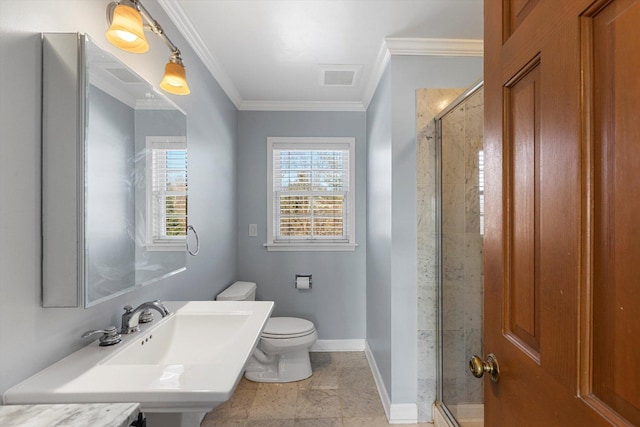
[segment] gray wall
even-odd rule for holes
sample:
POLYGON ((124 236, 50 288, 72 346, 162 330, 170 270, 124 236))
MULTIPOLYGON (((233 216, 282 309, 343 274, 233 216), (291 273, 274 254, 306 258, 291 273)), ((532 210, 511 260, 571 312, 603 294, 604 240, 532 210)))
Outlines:
POLYGON ((41 206, 40 202, 41 182, 41 115, 41 59, 40 32, 86 32, 102 47, 111 52, 147 80, 158 85, 170 53, 158 37, 149 34, 150 52, 141 55, 126 53, 110 45, 104 38, 106 0, 75 0, 0 2, 0 57, 4 58, 0 72, 0 238, 0 392, 86 344, 79 336, 83 331, 118 323, 123 306, 157 298, 165 300, 186 300, 209 299, 236 278, 236 155, 237 111, 156 2, 144 4, 181 49, 192 94, 186 97, 171 96, 188 115, 189 173, 190 186, 189 201, 190 222, 197 227, 202 245, 199 256, 188 259, 186 272, 89 309, 41 309, 41 206))
POLYGON ((370 171, 368 198, 369 220, 367 256, 367 311, 369 315, 367 326, 369 344, 393 404, 415 403, 417 392, 417 343, 415 332, 417 325, 417 284, 416 163, 416 88, 469 86, 482 75, 482 58, 431 57, 427 56, 392 56, 367 113, 369 146, 368 167, 370 171), (379 312, 390 319, 388 324, 370 317, 379 312))
POLYGON ((367 340, 384 383, 387 393, 391 393, 391 328, 392 324, 391 301, 391 259, 392 201, 391 197, 392 171, 391 153, 392 149, 392 121, 391 76, 390 67, 387 67, 367 110, 367 184, 367 293, 366 297, 367 313, 367 340))
POLYGON ((320 339, 365 339, 365 303, 366 275, 365 266, 366 234, 365 230, 366 176, 366 144, 365 113, 351 112, 254 112, 244 111, 239 113, 238 132, 238 224, 238 279, 258 283, 257 299, 276 301, 274 314, 278 316, 298 316, 309 319, 315 323, 320 339), (268 252, 264 246, 266 242, 267 198, 267 137, 356 137, 356 242, 358 246, 354 252, 268 252), (313 288, 308 291, 299 291, 293 287, 296 274, 313 274, 313 288), (258 224, 258 237, 248 237, 248 227, 249 223, 258 224))

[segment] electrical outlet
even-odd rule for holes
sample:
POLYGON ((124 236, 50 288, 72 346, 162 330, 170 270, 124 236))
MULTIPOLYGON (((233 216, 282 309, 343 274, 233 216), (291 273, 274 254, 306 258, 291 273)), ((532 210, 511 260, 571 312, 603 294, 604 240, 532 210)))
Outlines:
POLYGON ((257 224, 249 224, 249 236, 252 237, 256 237, 258 234, 257 228, 257 224))

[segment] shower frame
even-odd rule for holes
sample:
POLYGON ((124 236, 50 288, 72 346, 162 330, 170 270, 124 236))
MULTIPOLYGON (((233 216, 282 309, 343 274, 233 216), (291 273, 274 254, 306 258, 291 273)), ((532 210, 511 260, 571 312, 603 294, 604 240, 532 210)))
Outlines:
POLYGON ((436 278, 437 282, 436 291, 437 311, 436 320, 437 342, 436 403, 435 404, 451 427, 461 427, 451 411, 443 400, 443 286, 443 245, 442 238, 443 234, 442 230, 443 226, 442 221, 442 172, 443 168, 442 163, 442 119, 459 106, 465 102, 477 92, 483 88, 485 82, 481 78, 452 102, 434 118, 435 127, 435 154, 436 158, 435 167, 436 203, 435 221, 436 225, 436 252, 437 256, 436 271, 436 278))

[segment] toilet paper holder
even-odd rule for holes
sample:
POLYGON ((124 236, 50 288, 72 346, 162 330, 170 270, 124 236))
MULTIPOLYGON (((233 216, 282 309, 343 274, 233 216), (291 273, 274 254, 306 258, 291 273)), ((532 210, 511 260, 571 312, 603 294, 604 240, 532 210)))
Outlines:
POLYGON ((304 275, 296 274, 295 278, 294 287, 300 289, 311 289, 312 287, 312 276, 311 274, 307 275, 304 275), (308 279, 308 288, 306 287, 300 286, 298 285, 305 284, 306 280, 304 279, 308 279))

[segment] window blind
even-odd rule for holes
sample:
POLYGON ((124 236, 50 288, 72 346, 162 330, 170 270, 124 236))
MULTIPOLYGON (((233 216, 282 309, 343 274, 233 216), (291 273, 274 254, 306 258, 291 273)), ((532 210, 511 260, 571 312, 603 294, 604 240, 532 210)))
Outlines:
POLYGON ((334 144, 334 146, 322 149, 310 148, 294 149, 273 147, 273 177, 275 241, 305 240, 348 241, 350 234, 348 216, 350 192, 349 148, 334 144))
POLYGON ((151 207, 152 237, 153 243, 182 240, 186 237, 187 217, 187 148, 176 148, 176 143, 157 143, 153 142, 151 150, 152 167, 151 180, 151 207))

